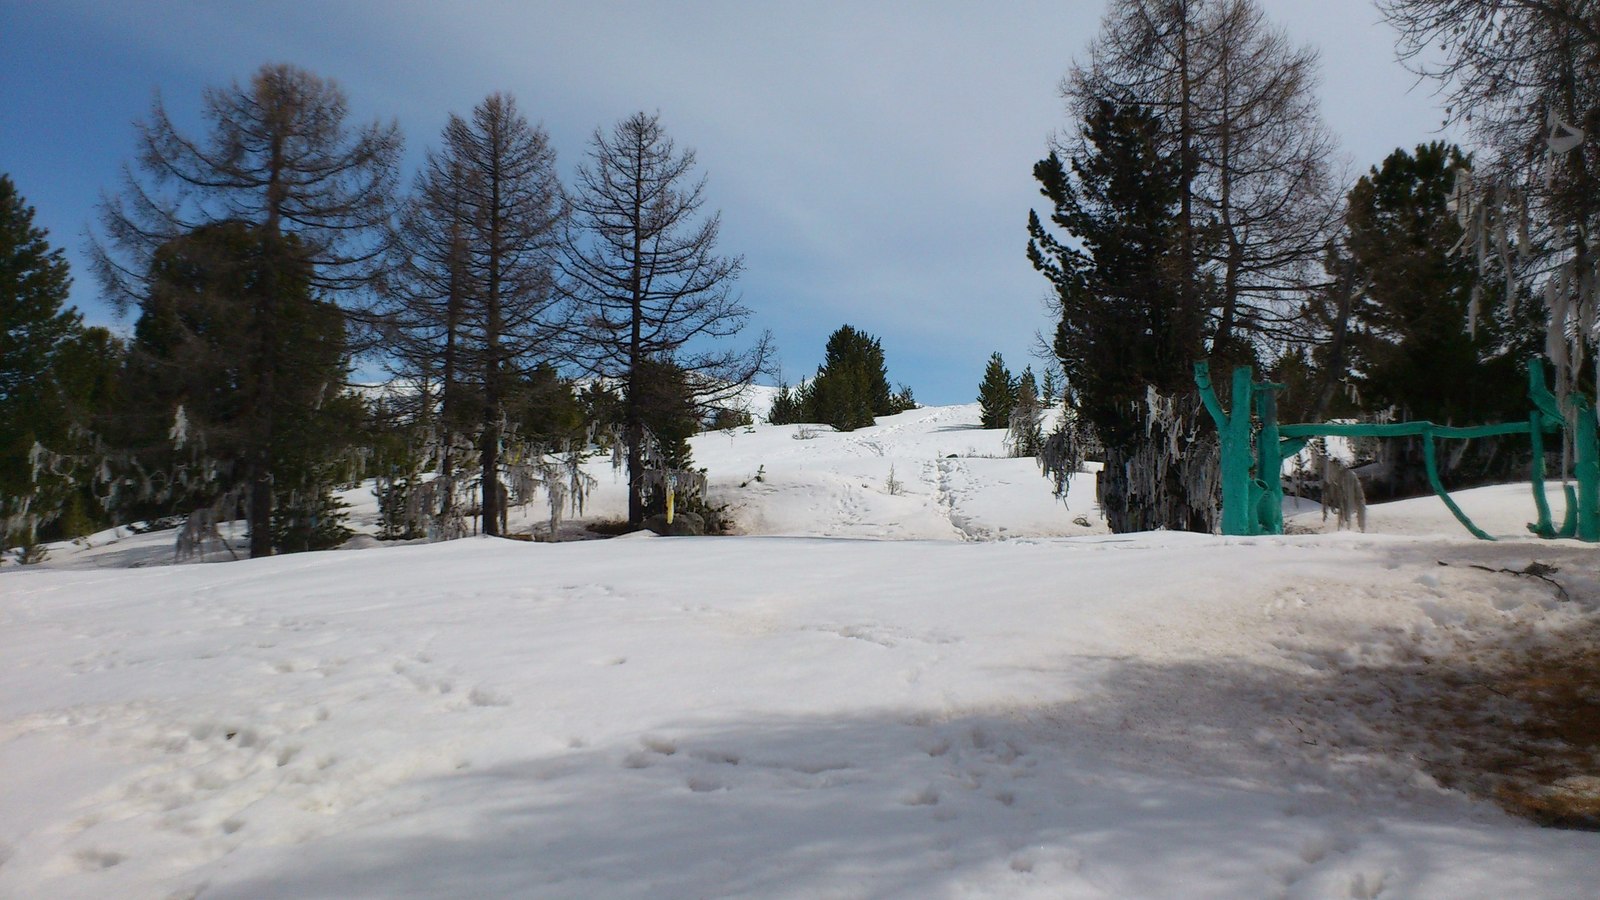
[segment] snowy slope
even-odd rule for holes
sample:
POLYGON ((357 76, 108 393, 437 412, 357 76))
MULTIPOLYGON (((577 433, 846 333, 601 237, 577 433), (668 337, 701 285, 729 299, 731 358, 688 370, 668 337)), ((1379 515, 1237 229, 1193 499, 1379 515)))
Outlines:
MULTIPOLYGON (((1373 509, 1374 532, 1239 539, 1180 534, 1103 535, 1086 478, 1063 509, 1027 462, 1002 459, 998 432, 976 430, 972 407, 918 409, 859 432, 797 439, 794 425, 697 437, 694 452, 751 536, 533 544, 489 539, 168 567, 156 534, 58 550, 44 566, 0 570, 0 897, 1217 897, 1583 897, 1600 884, 1600 834, 1537 829, 1435 781, 1423 761, 1448 755, 1418 717, 1431 685, 1464 683, 1487 648, 1538 644, 1600 617, 1593 549, 1568 542, 1472 542, 1434 499, 1373 509), (1540 581, 1470 567, 1519 568, 1535 558, 1557 567, 1570 603, 1540 581)), ((1491 531, 1514 536, 1532 510, 1524 489, 1493 488, 1461 498, 1491 531)), ((621 491, 600 468, 596 514, 613 513, 621 491)))
POLYGON ((812 425, 760 426, 698 436, 692 443, 695 463, 709 468, 712 502, 728 504, 744 533, 849 537, 987 540, 1017 535, 1052 536, 1106 531, 1093 506, 1092 477, 1079 478, 1065 505, 1055 499, 1032 459, 1008 459, 1001 431, 979 429, 977 403, 958 406, 923 408, 880 419, 875 426, 846 433, 812 425), (891 469, 897 489, 890 490, 891 469))

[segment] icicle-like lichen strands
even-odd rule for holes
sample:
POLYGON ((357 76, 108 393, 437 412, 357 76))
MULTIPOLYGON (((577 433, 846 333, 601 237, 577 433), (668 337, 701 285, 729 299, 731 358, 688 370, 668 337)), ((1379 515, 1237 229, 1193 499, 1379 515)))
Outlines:
POLYGON ((1544 305, 1547 315, 1546 344, 1545 349, 1546 357, 1554 361, 1556 356, 1552 350, 1552 343, 1558 331, 1554 325, 1554 318, 1557 305, 1558 278, 1554 277, 1547 279, 1543 287, 1543 297, 1544 305))
POLYGON ((1514 192, 1514 198, 1516 202, 1517 228, 1517 259, 1519 264, 1526 264, 1532 256, 1532 247, 1528 200, 1526 192, 1517 188, 1514 192))
POLYGON ((1043 475, 1052 480, 1054 496, 1062 501, 1066 501, 1071 477, 1081 468, 1085 455, 1086 436, 1080 431, 1075 416, 1068 412, 1060 417, 1056 429, 1045 439, 1037 459, 1043 475))
POLYGON ((1569 350, 1569 363, 1572 378, 1575 383, 1583 367, 1588 351, 1588 340, 1592 334, 1595 308, 1595 274, 1592 265, 1585 265, 1577 282, 1576 294, 1569 315, 1569 325, 1567 331, 1569 350))
POLYGON ((571 498, 573 514, 581 516, 583 514, 589 492, 598 484, 597 480, 582 469, 583 453, 581 446, 573 446, 568 449, 565 465, 568 473, 569 494, 571 498))
POLYGON ((546 481, 546 487, 548 507, 548 526, 550 535, 553 539, 558 532, 566 502, 566 484, 554 476, 555 472, 551 471, 549 480, 546 481))
POLYGON ((1475 226, 1478 273, 1480 277, 1486 275, 1490 258, 1490 244, 1492 232, 1489 221, 1489 208, 1487 203, 1481 203, 1478 208, 1475 226))
POLYGON ((189 424, 184 406, 180 403, 176 408, 174 415, 174 422, 169 432, 169 438, 172 442, 175 450, 181 450, 188 441, 189 431, 189 424))
POLYGON ((36 440, 30 451, 29 456, 31 471, 30 480, 37 483, 41 470, 45 468, 45 462, 50 452, 36 440))
POLYGON ((1465 169, 1458 169, 1455 176, 1451 197, 1448 203, 1448 207, 1455 212, 1458 225, 1465 233, 1470 232, 1473 211, 1472 192, 1472 178, 1470 172, 1465 169))
POLYGON ((1561 266, 1553 279, 1554 291, 1549 295, 1547 311, 1549 316, 1546 347, 1546 353, 1556 370, 1555 386, 1559 396, 1564 396, 1569 383, 1569 364, 1567 332, 1567 323, 1574 264, 1570 261, 1561 266))
POLYGON ((1506 213, 1509 209, 1509 202, 1502 210, 1496 224, 1496 236, 1499 247, 1499 255, 1504 277, 1505 297, 1509 313, 1514 315, 1516 303, 1515 277, 1509 231, 1505 218, 1506 213))
POLYGON ((1329 510, 1334 511, 1336 518, 1336 527, 1340 530, 1348 529, 1354 522, 1363 533, 1366 528, 1366 504, 1363 487, 1357 475, 1334 458, 1322 457, 1321 511, 1323 522, 1327 521, 1329 510))
POLYGON ((1588 343, 1596 337, 1597 318, 1600 314, 1600 269, 1597 262, 1591 262, 1586 273, 1587 287, 1585 298, 1584 314, 1581 319, 1582 329, 1578 337, 1581 342, 1588 343))

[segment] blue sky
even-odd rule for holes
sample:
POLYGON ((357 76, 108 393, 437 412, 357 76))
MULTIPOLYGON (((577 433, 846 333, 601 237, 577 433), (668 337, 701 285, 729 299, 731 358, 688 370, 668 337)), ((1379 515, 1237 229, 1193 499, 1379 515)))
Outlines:
MULTIPOLYGON (((658 111, 679 146, 696 149, 711 205, 723 212, 722 252, 746 257, 740 288, 756 329, 773 330, 789 381, 815 370, 827 334, 845 322, 881 337, 892 380, 909 384, 924 404, 973 400, 988 354, 1000 350, 1015 370, 1030 361, 1036 331, 1048 328, 1044 283, 1024 258, 1026 213, 1038 198, 1029 172, 1053 133, 1070 127, 1055 87, 1098 30, 1102 0, 979 3, 523 2, 157 2, 153 0, 0 0, 0 162, 74 266, 73 302, 96 324, 132 328, 104 305, 85 264, 85 239, 100 193, 117 189, 119 168, 133 158, 133 121, 144 118, 157 88, 178 124, 197 132, 201 89, 244 79, 263 62, 291 62, 341 83, 357 121, 397 118, 407 137, 407 176, 452 111, 466 113, 490 91, 505 90, 551 134, 563 176, 570 176, 592 132, 638 110, 658 111)), ((1439 137, 1440 105, 1393 60, 1393 35, 1364 0, 1262 0, 1271 19, 1322 51, 1324 116, 1343 143, 1344 163, 1357 175, 1395 149, 1439 137)))

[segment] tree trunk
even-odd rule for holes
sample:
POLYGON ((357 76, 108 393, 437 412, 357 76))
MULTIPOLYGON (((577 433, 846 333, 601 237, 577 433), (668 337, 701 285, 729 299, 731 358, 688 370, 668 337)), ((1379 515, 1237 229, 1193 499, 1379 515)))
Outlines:
POLYGON ((1190 69, 1190 16, 1188 0, 1180 0, 1180 12, 1178 58, 1179 74, 1179 154, 1181 191, 1180 196, 1180 252, 1182 268, 1180 286, 1181 329, 1199 328, 1204 320, 1198 295, 1196 247, 1193 202, 1196 173, 1192 107, 1195 87, 1190 69))
POLYGON ((271 474, 265 463, 258 461, 252 466, 253 472, 251 478, 248 510, 249 554, 251 559, 271 556, 273 551, 271 529, 273 501, 273 484, 271 474))
MULTIPOLYGON (((487 239, 487 268, 488 278, 486 304, 484 379, 485 402, 481 446, 481 510, 484 535, 497 536, 502 534, 503 505, 498 472, 501 408, 501 378, 500 339, 503 328, 501 304, 502 209, 500 159, 496 156, 490 160, 489 183, 491 193, 488 208, 487 239)), ((497 141, 499 136, 491 133, 490 140, 497 141)))
POLYGON ((643 246, 644 206, 642 194, 644 145, 637 143, 633 149, 634 185, 632 200, 632 220, 631 321, 629 351, 629 368, 625 411, 628 473, 629 481, 629 527, 642 526, 645 516, 643 490, 644 483, 643 458, 644 423, 640 393, 641 389, 643 296, 643 246))

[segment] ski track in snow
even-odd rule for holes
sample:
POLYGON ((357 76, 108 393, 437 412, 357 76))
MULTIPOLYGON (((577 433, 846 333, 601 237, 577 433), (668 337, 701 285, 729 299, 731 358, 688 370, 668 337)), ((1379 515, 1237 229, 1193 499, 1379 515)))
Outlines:
MULTIPOLYGON (((1373 523, 1401 523, 1406 534, 1238 539, 1162 533, 1111 537, 1070 521, 1093 510, 1056 505, 1028 461, 998 459, 998 433, 972 429, 973 408, 908 412, 873 430, 794 441, 791 428, 696 438, 696 454, 753 521, 803 537, 659 539, 544 545, 484 540, 106 573, 101 564, 159 563, 160 534, 62 553, 45 567, 0 572, 0 897, 469 897, 1578 897, 1600 882, 1597 835, 1536 829, 1432 781, 1419 759, 1430 745, 1404 718, 1407 686, 1469 668, 1482 642, 1532 641, 1595 618, 1600 595, 1591 549, 1564 542, 1476 543, 1456 535, 1447 513, 1414 503, 1374 508, 1373 523), (1518 568, 1533 558, 1555 564, 1574 602, 1558 602, 1547 584, 1465 567, 1518 568), (891 464, 904 491, 886 490, 891 464)), ((1495 529, 1514 530, 1526 498, 1493 488, 1460 498, 1495 529)))

